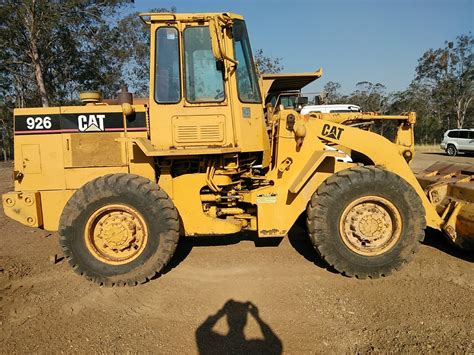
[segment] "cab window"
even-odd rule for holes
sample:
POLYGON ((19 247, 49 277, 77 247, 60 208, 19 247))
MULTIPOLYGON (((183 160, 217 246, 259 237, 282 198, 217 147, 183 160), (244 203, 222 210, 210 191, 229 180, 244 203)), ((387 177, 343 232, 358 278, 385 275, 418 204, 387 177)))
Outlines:
POLYGON ((184 50, 185 72, 185 79, 186 97, 187 101, 192 103, 207 102, 221 102, 225 100, 222 66, 216 60, 212 51, 210 36, 209 27, 205 26, 187 27, 184 32, 184 50))
POLYGON ((237 74, 237 85, 239 98, 242 102, 249 103, 260 103, 261 99, 252 54, 249 40, 245 24, 245 22, 241 20, 235 20, 233 27, 234 47, 235 58, 238 62, 236 74, 237 74))
POLYGON ((155 100, 159 103, 176 103, 180 101, 181 95, 181 90, 179 56, 179 51, 178 32, 176 28, 172 27, 159 27, 156 32, 156 51, 155 56, 156 60, 155 67, 155 100))
POLYGON ((281 96, 280 99, 280 104, 284 106, 285 109, 291 109, 295 107, 296 96, 281 96))

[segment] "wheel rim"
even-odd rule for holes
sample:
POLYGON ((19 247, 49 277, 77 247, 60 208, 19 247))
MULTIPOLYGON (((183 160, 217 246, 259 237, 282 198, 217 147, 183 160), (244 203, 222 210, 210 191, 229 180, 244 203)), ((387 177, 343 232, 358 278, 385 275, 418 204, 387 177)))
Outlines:
POLYGON ((93 256, 102 262, 113 265, 119 265, 126 264, 134 260, 143 252, 148 240, 148 233, 145 222, 141 214, 131 207, 119 204, 105 206, 95 211, 88 219, 84 232, 84 236, 87 248, 93 256))
POLYGON ((385 253, 393 247, 401 237, 402 221, 400 213, 396 207, 391 202, 384 198, 377 196, 366 196, 357 199, 347 206, 344 211, 340 220, 340 234, 345 245, 352 251, 358 254, 366 256, 376 256, 385 253))
POLYGON ((448 154, 450 155, 454 155, 455 153, 455 152, 454 148, 450 146, 449 148, 448 146, 448 154))

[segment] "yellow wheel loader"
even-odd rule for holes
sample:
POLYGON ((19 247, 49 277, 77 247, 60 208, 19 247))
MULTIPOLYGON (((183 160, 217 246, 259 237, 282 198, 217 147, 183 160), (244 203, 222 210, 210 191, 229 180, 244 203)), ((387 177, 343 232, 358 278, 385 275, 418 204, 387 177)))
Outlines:
POLYGON ((151 28, 150 99, 134 99, 130 93, 123 92, 114 100, 102 100, 99 93, 90 92, 81 94, 83 105, 42 108, 23 108, 14 110, 15 134, 14 191, 3 195, 2 200, 6 215, 28 226, 58 231, 66 259, 76 272, 99 284, 108 285, 133 285, 144 282, 160 271, 173 255, 179 236, 218 235, 223 237, 245 230, 257 232, 260 238, 285 236, 300 215, 306 211, 309 234, 316 250, 324 260, 345 275, 363 278, 388 275, 411 259, 418 248, 427 226, 443 231, 457 245, 465 244, 473 234, 474 173, 471 167, 437 166, 416 177, 408 166, 414 155, 413 129, 416 119, 415 112, 394 116, 356 112, 300 114, 296 108, 264 104, 265 96, 296 90, 321 76, 323 72, 257 76, 244 20, 241 16, 229 13, 184 14, 163 13, 144 13, 140 18, 151 28), (397 131, 393 142, 371 131, 372 123, 381 120, 396 121, 397 131))

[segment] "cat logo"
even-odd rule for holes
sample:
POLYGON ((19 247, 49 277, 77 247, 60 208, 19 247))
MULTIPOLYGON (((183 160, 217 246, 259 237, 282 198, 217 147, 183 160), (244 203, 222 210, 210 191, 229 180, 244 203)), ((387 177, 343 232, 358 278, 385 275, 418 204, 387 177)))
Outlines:
POLYGON ((95 132, 104 131, 104 122, 105 114, 91 114, 89 115, 79 115, 78 118, 78 128, 80 132, 95 132))
POLYGON ((343 128, 339 128, 335 126, 332 126, 328 124, 325 124, 322 129, 322 135, 326 137, 338 140, 340 139, 341 135, 344 130, 343 128))

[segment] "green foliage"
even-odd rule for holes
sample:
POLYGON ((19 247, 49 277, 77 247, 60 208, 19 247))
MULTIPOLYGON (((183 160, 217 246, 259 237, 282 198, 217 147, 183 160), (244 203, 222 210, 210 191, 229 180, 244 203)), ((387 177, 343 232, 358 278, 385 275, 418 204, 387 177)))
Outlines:
POLYGON ((325 85, 323 89, 323 95, 324 101, 328 104, 335 104, 340 102, 342 95, 337 91, 341 88, 341 84, 336 82, 330 81, 325 84, 325 85))
MULTIPOLYGON (((327 103, 347 103, 359 105, 365 111, 373 111, 388 114, 398 114, 402 112, 415 111, 417 115, 417 121, 415 129, 415 139, 416 143, 428 144, 439 143, 445 131, 453 128, 474 127, 473 87, 474 71, 472 46, 474 42, 471 34, 458 36, 456 42, 447 42, 444 48, 427 50, 419 60, 415 78, 406 90, 387 94, 383 85, 379 83, 359 82, 355 91, 348 95, 343 95, 338 91, 341 87, 339 83, 329 82, 324 86, 324 93, 327 103)), ((393 135, 394 129, 393 124, 380 122, 376 127, 376 131, 387 136, 393 135)))
POLYGON ((473 95, 474 66, 473 65, 474 55, 472 51, 474 40, 471 34, 458 36, 455 42, 446 42, 444 48, 430 49, 423 54, 418 63, 415 81, 422 85, 428 90, 435 101, 434 109, 438 115, 443 124, 447 128, 461 128, 468 123, 472 124, 472 111, 468 109, 472 107, 473 95))
MULTIPOLYGON (((100 90, 105 97, 113 97, 122 86, 126 85, 137 96, 148 96, 150 32, 135 13, 123 15, 124 11, 131 9, 129 0, 82 1, 72 0, 54 1, 42 0, 0 1, 0 108, 0 159, 4 155, 11 155, 12 129, 12 111, 14 107, 26 107, 73 104, 77 103, 79 90, 100 90)), ((349 95, 340 94, 341 84, 329 81, 324 88, 325 103, 348 103, 360 105, 363 110, 394 114, 409 111, 416 111, 418 120, 415 132, 416 141, 422 143, 432 143, 440 140, 443 132, 450 127, 474 127, 473 81, 474 75, 472 46, 474 42, 472 34, 458 36, 455 42, 447 42, 443 48, 427 50, 419 60, 416 69, 416 77, 404 92, 387 93, 383 84, 364 81, 357 84, 356 90, 349 95)), ((266 56, 261 48, 253 56, 258 73, 277 73, 283 70, 282 59, 266 56)), ((385 135, 393 130, 390 124, 383 124, 376 129, 385 135)), ((176 8, 166 9, 151 9, 151 12, 175 12, 176 8)))
POLYGON ((126 1, 60 1, 26 0, 19 3, 15 1, 4 1, 1 11, 2 24, 0 28, 1 42, 7 50, 0 60, 0 67, 6 72, 13 89, 21 93, 21 102, 17 102, 17 106, 41 104, 45 106, 51 104, 62 104, 75 100, 79 89, 98 89, 106 93, 111 93, 117 89, 121 66, 124 58, 115 57, 115 44, 113 40, 110 21, 124 5, 126 1))
POLYGON ((273 74, 281 72, 284 68, 281 63, 282 59, 280 58, 273 58, 265 55, 262 49, 258 49, 254 54, 254 63, 258 74, 273 74))
MULTIPOLYGON (((127 85, 131 91, 137 96, 147 97, 149 93, 150 36, 149 27, 142 22, 137 13, 133 13, 118 20, 117 24, 112 31, 113 41, 117 43, 116 50, 116 55, 124 58, 121 73, 122 80, 120 85, 127 85)), ((148 12, 177 12, 174 6, 169 9, 163 8, 154 8, 148 12)))
POLYGON ((439 143, 443 134, 446 129, 441 123, 440 114, 436 109, 437 103, 432 97, 430 89, 423 85, 414 81, 410 85, 408 89, 404 91, 395 93, 393 95, 389 113, 396 114, 403 112, 414 111, 417 113, 417 121, 414 134, 416 143, 427 144, 439 143))
POLYGON ((377 112, 385 112, 388 98, 385 92, 385 85, 378 83, 374 84, 370 82, 364 81, 356 84, 356 89, 350 96, 350 102, 363 108, 364 111, 377 112))
MULTIPOLYGON (((121 86, 127 85, 138 94, 147 94, 149 77, 149 30, 135 14, 124 16, 119 15, 128 8, 129 0, 101 1, 88 1, 66 0, 62 1, 30 0, 19 1, 7 0, 0 3, 0 85, 0 149, 11 145, 12 111, 14 107, 28 107, 73 104, 78 103, 78 92, 86 90, 98 90, 106 97, 114 97, 121 86)), ((169 10, 163 9, 154 9, 155 13, 169 10)))

